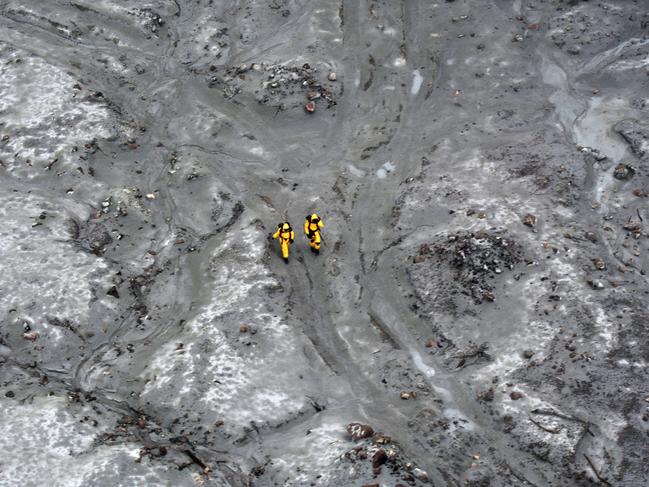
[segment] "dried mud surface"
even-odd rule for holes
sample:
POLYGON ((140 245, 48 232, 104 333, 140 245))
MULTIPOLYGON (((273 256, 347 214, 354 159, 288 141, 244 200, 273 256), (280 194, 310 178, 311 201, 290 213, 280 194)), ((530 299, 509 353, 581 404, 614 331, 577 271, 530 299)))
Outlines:
POLYGON ((445 1, 183 0, 125 1, 1 0, 0 5, 0 291, 0 486, 384 486, 642 486, 649 476, 648 278, 649 112, 649 5, 645 0, 615 2, 540 0, 445 1), (286 217, 297 227, 312 210, 322 214, 326 226, 322 253, 314 257, 300 234, 287 266, 268 235, 286 217))

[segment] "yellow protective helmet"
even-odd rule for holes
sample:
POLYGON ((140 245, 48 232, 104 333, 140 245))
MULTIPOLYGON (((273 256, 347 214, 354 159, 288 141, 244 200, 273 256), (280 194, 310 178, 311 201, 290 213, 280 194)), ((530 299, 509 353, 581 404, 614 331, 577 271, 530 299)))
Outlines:
POLYGON ((287 222, 286 222, 282 224, 282 229, 287 231, 290 230, 290 224, 287 222))
POLYGON ((308 218, 310 222, 316 222, 320 220, 319 216, 316 214, 314 213, 308 218))

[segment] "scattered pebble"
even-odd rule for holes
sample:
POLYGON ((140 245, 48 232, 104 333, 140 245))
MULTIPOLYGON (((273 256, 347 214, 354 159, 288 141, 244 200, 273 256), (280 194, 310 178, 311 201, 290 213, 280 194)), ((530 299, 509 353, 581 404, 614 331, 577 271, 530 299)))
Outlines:
POLYGON ((39 337, 39 333, 35 331, 28 331, 24 333, 23 334, 23 338, 26 340, 30 341, 34 341, 38 339, 39 337))
POLYGON ((537 222, 537 218, 535 215, 531 214, 526 214, 522 219, 522 223, 527 226, 531 227, 535 226, 537 222))

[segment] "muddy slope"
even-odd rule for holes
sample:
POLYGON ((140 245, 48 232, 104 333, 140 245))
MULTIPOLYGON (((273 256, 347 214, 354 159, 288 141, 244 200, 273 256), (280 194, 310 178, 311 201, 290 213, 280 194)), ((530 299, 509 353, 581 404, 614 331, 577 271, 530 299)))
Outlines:
POLYGON ((644 1, 306 1, 58 1, 0 0, 0 250, 0 408, 0 485, 349 486, 505 486, 644 485, 649 474, 646 444, 649 423, 647 203, 649 192, 649 4, 644 1), (268 235, 287 217, 297 229, 311 211, 318 211, 326 222, 323 252, 314 257, 300 234, 287 266, 268 235))

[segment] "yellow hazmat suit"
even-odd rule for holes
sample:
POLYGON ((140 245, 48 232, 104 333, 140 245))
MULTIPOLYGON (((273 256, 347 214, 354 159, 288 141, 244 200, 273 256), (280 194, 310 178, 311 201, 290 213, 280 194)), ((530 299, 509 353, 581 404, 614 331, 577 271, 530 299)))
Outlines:
POLYGON ((308 239, 311 250, 317 254, 319 253, 321 242, 321 232, 324 226, 323 222, 316 213, 307 216, 304 225, 304 231, 308 239))
POLYGON ((281 246, 283 260, 288 263, 289 253, 289 245, 293 243, 295 235, 293 230, 288 222, 278 224, 278 229, 273 236, 274 240, 278 238, 281 246))

